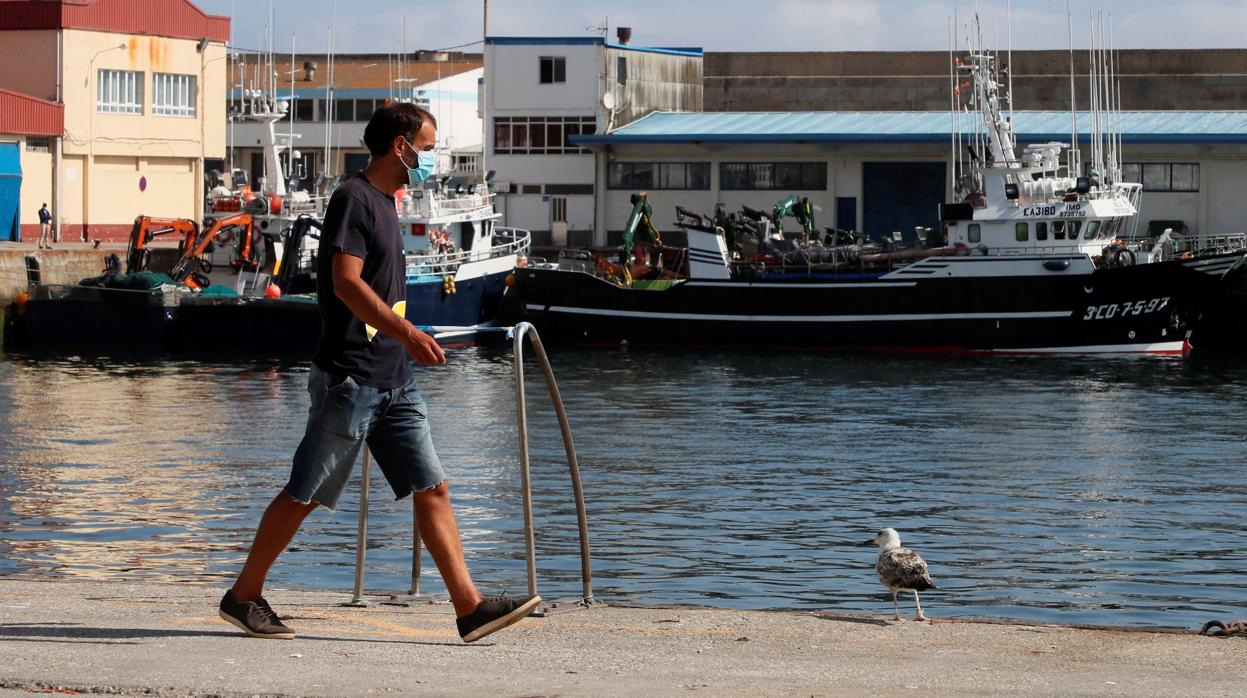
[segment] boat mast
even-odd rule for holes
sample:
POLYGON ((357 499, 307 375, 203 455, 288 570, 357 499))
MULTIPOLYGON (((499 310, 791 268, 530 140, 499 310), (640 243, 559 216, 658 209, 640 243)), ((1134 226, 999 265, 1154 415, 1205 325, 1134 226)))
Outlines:
POLYGON ((1075 82, 1073 37, 1072 26, 1072 14, 1069 7, 1069 0, 1067 0, 1067 21, 1070 67, 1070 101, 1071 123, 1071 144, 1069 154, 1068 177, 1075 178, 1081 173, 1081 166, 1079 154, 1077 120, 1078 113, 1077 108, 1075 82))

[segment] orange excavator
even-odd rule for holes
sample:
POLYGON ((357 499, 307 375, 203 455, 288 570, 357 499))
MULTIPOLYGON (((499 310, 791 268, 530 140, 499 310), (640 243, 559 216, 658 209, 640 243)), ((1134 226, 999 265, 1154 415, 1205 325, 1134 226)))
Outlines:
POLYGON ((169 219, 140 216, 136 219, 131 235, 127 258, 126 274, 144 270, 147 266, 150 242, 157 236, 175 233, 182 235, 179 245, 179 258, 168 273, 171 278, 194 288, 199 288, 209 285, 207 273, 211 271, 211 265, 205 256, 208 246, 214 243, 225 244, 236 239, 236 252, 229 265, 237 271, 248 271, 256 269, 260 262, 260 232, 255 228, 253 216, 248 213, 234 213, 228 215, 205 218, 203 227, 188 219, 169 219))
POLYGON ((146 216, 137 216, 134 222, 128 246, 125 273, 132 274, 147 269, 149 261, 149 247, 154 238, 165 235, 174 234, 181 235, 183 246, 186 240, 192 240, 198 236, 199 226, 196 222, 190 219, 161 218, 146 216))

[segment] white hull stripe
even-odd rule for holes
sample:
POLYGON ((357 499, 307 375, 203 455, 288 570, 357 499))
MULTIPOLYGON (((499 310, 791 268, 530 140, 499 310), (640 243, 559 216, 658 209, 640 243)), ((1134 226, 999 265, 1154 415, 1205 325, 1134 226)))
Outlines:
POLYGON ((757 282, 753 283, 745 282, 726 282, 688 281, 685 285, 690 286, 714 287, 749 288, 828 289, 860 289, 916 287, 918 282, 876 282, 854 283, 799 283, 757 282))
POLYGON ((886 322, 909 321, 1051 319, 1072 317, 1072 311, 1048 311, 1001 313, 944 313, 922 314, 854 315, 754 315, 674 313, 585 308, 562 306, 546 306, 538 304, 526 304, 528 310, 577 315, 591 315, 615 318, 620 317, 678 320, 752 322, 810 323, 886 322))
POLYGON ((1080 353, 1180 353, 1184 351, 1186 344, 1182 341, 1147 344, 1098 345, 1067 347, 1047 347, 1008 349, 980 350, 985 352, 996 353, 1061 353, 1065 354, 1080 353))

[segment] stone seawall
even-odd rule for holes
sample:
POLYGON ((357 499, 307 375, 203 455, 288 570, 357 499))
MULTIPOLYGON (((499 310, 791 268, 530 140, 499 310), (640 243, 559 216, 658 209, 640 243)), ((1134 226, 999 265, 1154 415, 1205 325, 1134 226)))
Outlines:
MULTIPOLYGON (((34 265, 27 260, 33 259, 37 263, 39 282, 45 284, 74 284, 85 278, 100 275, 104 269, 106 256, 116 254, 124 261, 127 246, 116 244, 104 244, 97 248, 88 244, 62 244, 50 250, 41 250, 30 244, 18 244, 0 244, 0 306, 6 306, 21 292, 27 290, 30 280, 27 268, 34 265)), ((159 264, 168 261, 164 268, 170 267, 177 250, 170 248, 153 249, 153 265, 160 269, 159 264)))

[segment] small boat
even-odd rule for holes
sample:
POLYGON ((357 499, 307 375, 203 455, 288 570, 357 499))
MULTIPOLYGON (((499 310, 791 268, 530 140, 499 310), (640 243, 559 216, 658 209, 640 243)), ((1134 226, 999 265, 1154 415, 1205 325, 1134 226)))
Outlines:
POLYGON ((1031 145, 1018 154, 1010 121, 1002 114, 1000 89, 1007 83, 994 53, 978 42, 957 64, 957 109, 950 115, 958 185, 953 200, 940 206, 941 231, 926 231, 924 245, 902 250, 899 240, 868 241, 848 231, 816 232, 809 203, 787 198, 769 215, 747 208, 736 214, 702 215, 676 209, 689 240, 686 248, 674 249, 653 238, 634 243, 633 234, 649 229, 645 195, 636 195, 619 260, 566 255, 556 263, 533 263, 515 273, 523 318, 535 324, 545 340, 584 344, 720 347, 729 346, 783 346, 838 350, 938 353, 1184 353, 1202 337, 1217 337, 1216 327, 1209 327, 1229 296, 1247 286, 1247 235, 1188 240, 1168 231, 1152 239, 1134 236, 1142 186, 1122 179, 1120 139, 1113 133, 1111 71, 1099 50, 1093 84, 1106 86, 1093 120, 1091 167, 1084 172, 1080 149, 1058 141, 1031 145), (790 214, 803 223, 801 234, 783 234, 779 224, 790 214), (978 121, 963 129, 956 124, 969 118, 978 121))

